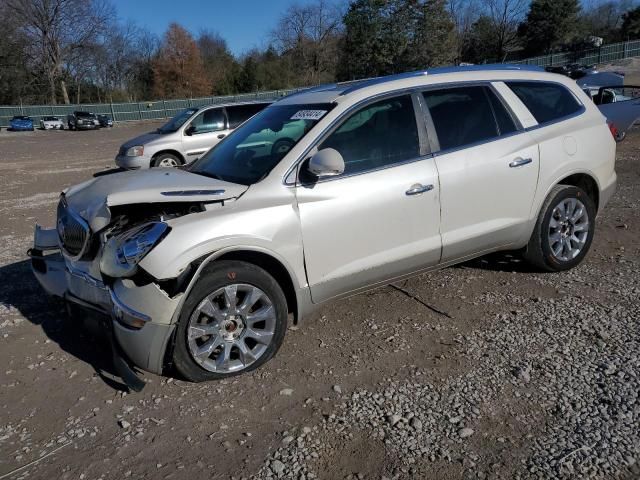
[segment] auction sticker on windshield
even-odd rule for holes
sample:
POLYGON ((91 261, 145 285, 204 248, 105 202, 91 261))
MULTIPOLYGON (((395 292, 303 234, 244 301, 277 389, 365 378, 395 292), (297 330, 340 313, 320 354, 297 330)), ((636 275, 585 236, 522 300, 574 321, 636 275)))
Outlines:
POLYGON ((318 120, 324 116, 328 112, 325 110, 300 110, 294 114, 291 118, 293 120, 318 120))

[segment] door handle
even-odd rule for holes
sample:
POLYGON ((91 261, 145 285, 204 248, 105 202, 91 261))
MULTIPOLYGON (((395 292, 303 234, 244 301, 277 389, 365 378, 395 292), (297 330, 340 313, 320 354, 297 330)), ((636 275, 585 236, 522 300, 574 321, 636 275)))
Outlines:
POLYGON ((221 139, 225 137, 227 135, 223 134, 220 134, 216 137, 219 139, 221 139))
POLYGON ((514 168, 526 165, 533 162, 531 161, 534 161, 530 158, 518 158, 509 163, 509 167, 514 168))
POLYGON ((431 184, 427 185, 423 185, 418 183, 413 185, 412 185, 410 189, 405 192, 408 196, 416 195, 424 193, 433 190, 434 186, 431 184))

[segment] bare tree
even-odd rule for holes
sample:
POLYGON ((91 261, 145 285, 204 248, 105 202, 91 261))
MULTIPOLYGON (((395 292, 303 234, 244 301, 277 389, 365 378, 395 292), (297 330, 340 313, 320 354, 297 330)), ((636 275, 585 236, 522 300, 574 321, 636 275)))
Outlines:
POLYGON ((529 4, 529 0, 483 0, 483 12, 491 21, 495 42, 494 46, 496 53, 501 61, 505 59, 510 50, 517 44, 518 35, 517 31, 519 23, 524 19, 529 4))
POLYGON ((473 23, 477 20, 480 10, 480 5, 478 4, 478 0, 448 0, 448 9, 455 26, 456 36, 456 51, 457 49, 456 60, 459 61, 462 55, 463 46, 465 37, 467 37, 472 28, 473 23))
POLYGON ((7 5, 19 22, 29 43, 27 51, 32 63, 41 66, 48 81, 50 103, 57 104, 56 85, 59 80, 64 102, 69 103, 68 93, 62 75, 63 64, 71 57, 74 50, 95 42, 96 38, 103 32, 108 19, 114 16, 113 6, 106 0, 6 0, 7 5))
POLYGON ((301 73, 304 81, 310 84, 319 83, 325 76, 332 77, 335 70, 337 54, 337 41, 342 29, 342 7, 335 3, 331 3, 327 0, 315 0, 307 4, 296 3, 291 5, 280 18, 276 28, 271 34, 272 43, 279 55, 288 55, 292 57, 292 62, 301 73))

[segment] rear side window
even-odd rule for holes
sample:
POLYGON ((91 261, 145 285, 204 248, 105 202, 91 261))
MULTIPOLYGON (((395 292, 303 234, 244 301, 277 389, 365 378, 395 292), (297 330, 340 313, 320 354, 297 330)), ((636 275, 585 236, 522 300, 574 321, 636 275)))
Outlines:
POLYGON ((235 128, 245 121, 265 108, 268 104, 250 104, 248 105, 241 105, 229 107, 226 107, 227 112, 229 121, 229 128, 235 128))
POLYGON ((578 101, 570 91, 565 87, 559 84, 544 82, 505 82, 524 104, 534 117, 539 124, 554 121, 571 115, 578 112, 582 107, 578 101))
MULTIPOLYGON (((441 150, 452 149, 498 137, 500 133, 494 115, 493 108, 485 87, 481 86, 466 87, 431 90, 422 93, 428 107, 433 121, 440 145, 441 150)), ((509 120, 504 120, 507 124, 509 120)))

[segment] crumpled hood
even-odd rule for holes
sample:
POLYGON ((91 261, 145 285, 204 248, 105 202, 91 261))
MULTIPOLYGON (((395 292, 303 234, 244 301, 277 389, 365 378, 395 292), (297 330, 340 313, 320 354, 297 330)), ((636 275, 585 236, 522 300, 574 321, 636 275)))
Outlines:
POLYGON ((126 171, 100 176, 83 183, 71 187, 64 191, 68 206, 87 221, 94 232, 100 230, 110 222, 110 214, 109 207, 131 204, 178 202, 205 202, 220 201, 238 197, 247 190, 247 186, 222 181, 191 173, 185 170, 164 168, 156 168, 147 170, 126 171))
POLYGON ((126 149, 134 146, 145 145, 158 140, 166 135, 159 134, 154 132, 150 132, 141 135, 130 140, 122 144, 121 148, 126 149))

